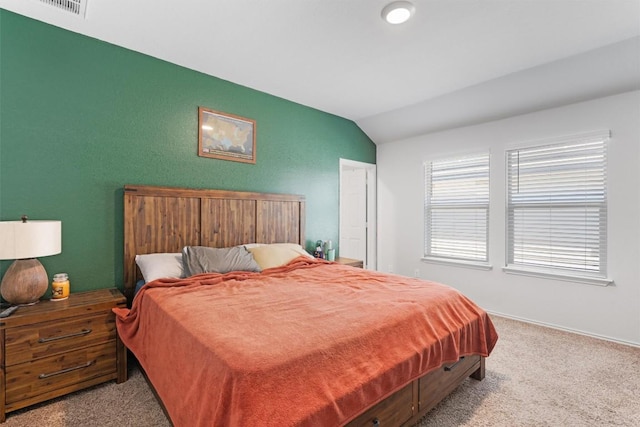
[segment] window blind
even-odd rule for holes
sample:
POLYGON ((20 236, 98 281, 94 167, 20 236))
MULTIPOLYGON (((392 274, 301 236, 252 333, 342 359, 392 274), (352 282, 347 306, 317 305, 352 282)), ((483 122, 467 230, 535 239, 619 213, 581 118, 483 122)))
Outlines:
POLYGON ((424 256, 430 258, 439 258, 445 260, 455 260, 481 262, 488 262, 489 185, 489 153, 425 162, 425 243, 424 256))
POLYGON ((551 273, 606 276, 607 234, 607 210, 606 173, 608 132, 573 138, 561 143, 510 150, 506 152, 507 182, 507 266, 519 266, 551 273))

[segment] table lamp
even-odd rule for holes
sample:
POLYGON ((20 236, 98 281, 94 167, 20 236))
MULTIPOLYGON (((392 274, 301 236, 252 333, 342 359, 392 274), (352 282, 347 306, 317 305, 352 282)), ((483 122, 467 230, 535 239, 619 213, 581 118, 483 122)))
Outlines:
POLYGON ((0 293, 4 300, 14 305, 30 305, 38 302, 48 289, 48 276, 43 266, 35 257, 55 255, 61 253, 61 221, 28 221, 27 216, 22 216, 21 221, 0 221, 0 260, 15 259, 6 272, 0 284, 0 293))

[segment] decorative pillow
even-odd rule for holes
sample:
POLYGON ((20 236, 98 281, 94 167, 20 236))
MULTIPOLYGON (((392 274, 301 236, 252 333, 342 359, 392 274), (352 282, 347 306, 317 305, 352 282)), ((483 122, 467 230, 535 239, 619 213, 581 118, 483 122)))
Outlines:
POLYGON ((143 276, 145 283, 161 278, 185 278, 182 261, 182 255, 179 253, 154 253, 150 254, 136 255, 135 260, 143 276))
POLYGON ((250 243, 242 245, 248 250, 249 250, 256 247, 261 246, 267 245, 263 243, 250 243))
POLYGON ((184 246, 182 253, 182 261, 185 273, 188 276, 204 273, 226 273, 232 271, 240 271, 261 272, 260 267, 244 246, 239 246, 227 248, 215 248, 199 246, 184 246))
POLYGON ((314 258, 310 254, 303 249, 300 245, 288 243, 279 243, 275 244, 267 244, 250 247, 249 250, 257 263, 263 270, 269 268, 281 266, 300 256, 306 256, 310 258, 314 258))
POLYGON ((136 285, 134 291, 134 299, 135 297, 143 286, 146 284, 144 280, 138 280, 136 283, 136 285))

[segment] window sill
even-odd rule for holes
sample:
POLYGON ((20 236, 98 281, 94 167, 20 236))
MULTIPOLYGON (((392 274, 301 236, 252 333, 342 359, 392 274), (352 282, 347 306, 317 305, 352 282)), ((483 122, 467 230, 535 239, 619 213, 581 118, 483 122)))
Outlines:
POLYGON ((559 273, 537 270, 530 269, 519 267, 508 266, 501 269, 506 273, 512 274, 560 280, 605 287, 613 284, 613 279, 588 276, 584 276, 559 273))
POLYGON ((422 257, 421 261, 435 264, 439 264, 459 267, 463 267, 476 269, 483 270, 491 270, 493 266, 485 262, 481 262, 458 260, 448 259, 433 257, 422 257))

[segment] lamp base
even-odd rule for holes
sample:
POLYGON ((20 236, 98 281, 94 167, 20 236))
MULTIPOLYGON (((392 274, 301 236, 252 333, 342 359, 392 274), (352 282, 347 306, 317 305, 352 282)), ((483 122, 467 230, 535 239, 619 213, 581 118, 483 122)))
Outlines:
POLYGON ((17 305, 28 305, 37 303, 41 297, 45 294, 48 288, 48 279, 46 271, 40 262, 36 258, 15 260, 8 269, 5 274, 0 285, 0 293, 3 299, 12 304, 17 305))

